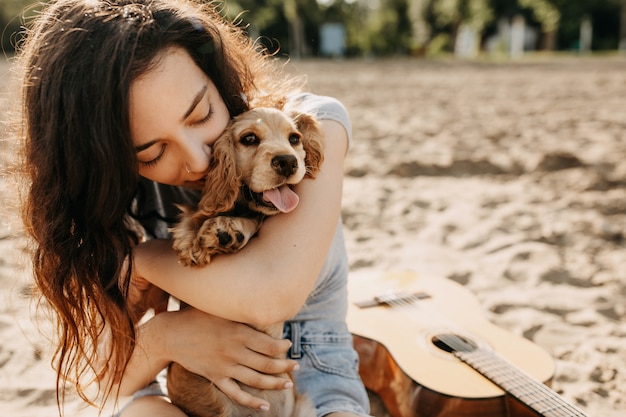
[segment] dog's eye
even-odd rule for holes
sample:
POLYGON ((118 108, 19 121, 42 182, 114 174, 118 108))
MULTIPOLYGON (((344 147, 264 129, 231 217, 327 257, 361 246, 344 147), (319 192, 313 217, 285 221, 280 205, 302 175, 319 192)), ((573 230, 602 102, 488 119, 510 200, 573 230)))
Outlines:
POLYGON ((300 135, 296 134, 291 134, 289 138, 289 141, 291 145, 298 145, 300 142, 300 135))
POLYGON ((240 142, 242 145, 247 146, 251 146, 256 145, 260 142, 259 141, 258 137, 254 134, 250 133, 245 135, 241 137, 240 142))

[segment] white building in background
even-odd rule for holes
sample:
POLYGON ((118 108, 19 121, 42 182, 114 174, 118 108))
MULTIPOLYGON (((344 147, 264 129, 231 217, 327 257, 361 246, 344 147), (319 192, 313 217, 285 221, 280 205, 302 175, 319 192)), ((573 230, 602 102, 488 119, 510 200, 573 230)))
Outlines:
POLYGON ((486 50, 490 53, 505 53, 513 58, 522 56, 525 51, 533 51, 537 49, 537 44, 539 37, 538 29, 525 24, 525 19, 521 16, 514 16, 510 21, 507 19, 500 19, 498 22, 498 30, 496 34, 486 40, 485 45, 486 50))
POLYGON ((320 26, 320 53, 322 56, 335 57, 344 57, 346 50, 346 30, 344 25, 340 23, 326 23, 320 26))
POLYGON ((473 58, 477 56, 479 51, 480 46, 477 32, 471 25, 461 24, 458 31, 454 47, 455 56, 462 58, 473 58))

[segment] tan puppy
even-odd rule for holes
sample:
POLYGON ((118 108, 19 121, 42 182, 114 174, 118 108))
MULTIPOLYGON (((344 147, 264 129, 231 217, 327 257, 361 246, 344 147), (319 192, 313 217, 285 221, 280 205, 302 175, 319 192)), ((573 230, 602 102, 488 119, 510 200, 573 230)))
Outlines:
POLYGON ((243 247, 256 232, 265 216, 293 210, 298 203, 298 197, 290 187, 298 183, 305 177, 314 178, 323 160, 323 147, 318 123, 312 116, 300 113, 289 116, 281 110, 263 107, 250 110, 236 117, 214 145, 211 168, 206 178, 202 197, 196 209, 184 208, 178 224, 172 229, 174 249, 178 252, 180 261, 186 265, 204 265, 210 262, 210 257, 214 254, 235 252, 243 247))
MULTIPOLYGON (((312 116, 300 113, 287 114, 274 108, 262 107, 250 110, 235 118, 214 146, 211 168, 207 176, 201 200, 196 209, 185 208, 178 224, 172 229, 174 249, 178 251, 180 261, 187 266, 200 266, 209 263, 211 256, 221 253, 231 253, 241 249, 258 230, 264 217, 293 210, 298 203, 298 197, 291 188, 306 177, 314 178, 323 160, 323 145, 318 124, 312 116)), ((256 411, 235 403, 208 380, 185 369, 173 362, 168 371, 168 391, 171 401, 191 417, 246 417, 256 415, 267 417, 315 417, 315 409, 306 397, 297 395, 295 387, 291 390, 260 390, 241 384, 243 390, 270 402, 270 411, 256 411)), ((282 322, 260 330, 278 338, 282 336, 282 322)))

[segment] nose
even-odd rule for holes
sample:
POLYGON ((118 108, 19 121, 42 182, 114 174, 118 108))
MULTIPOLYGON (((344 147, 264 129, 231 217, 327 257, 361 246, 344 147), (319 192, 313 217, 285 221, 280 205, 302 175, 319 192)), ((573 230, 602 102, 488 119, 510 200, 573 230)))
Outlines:
POLYGON ((189 172, 200 173, 207 171, 208 169, 212 151, 210 145, 200 142, 192 142, 186 147, 184 165, 189 172))
POLYGON ((297 170, 298 166, 298 162, 296 157, 292 155, 277 155, 272 159, 271 164, 272 168, 279 174, 285 177, 289 177, 297 170))

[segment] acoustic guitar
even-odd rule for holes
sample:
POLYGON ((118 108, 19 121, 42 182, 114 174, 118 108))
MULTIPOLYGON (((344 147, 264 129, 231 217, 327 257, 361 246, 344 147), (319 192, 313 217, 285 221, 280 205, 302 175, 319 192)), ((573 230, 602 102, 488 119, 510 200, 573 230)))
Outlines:
POLYGON ((471 292, 452 280, 421 277, 412 272, 388 273, 377 271, 351 273, 349 280, 349 292, 348 325, 354 337, 354 344, 360 358, 360 374, 367 388, 377 394, 392 417, 589 417, 584 412, 567 402, 548 386, 554 374, 554 362, 550 355, 531 341, 508 332, 492 324, 483 317, 480 305, 471 292))

